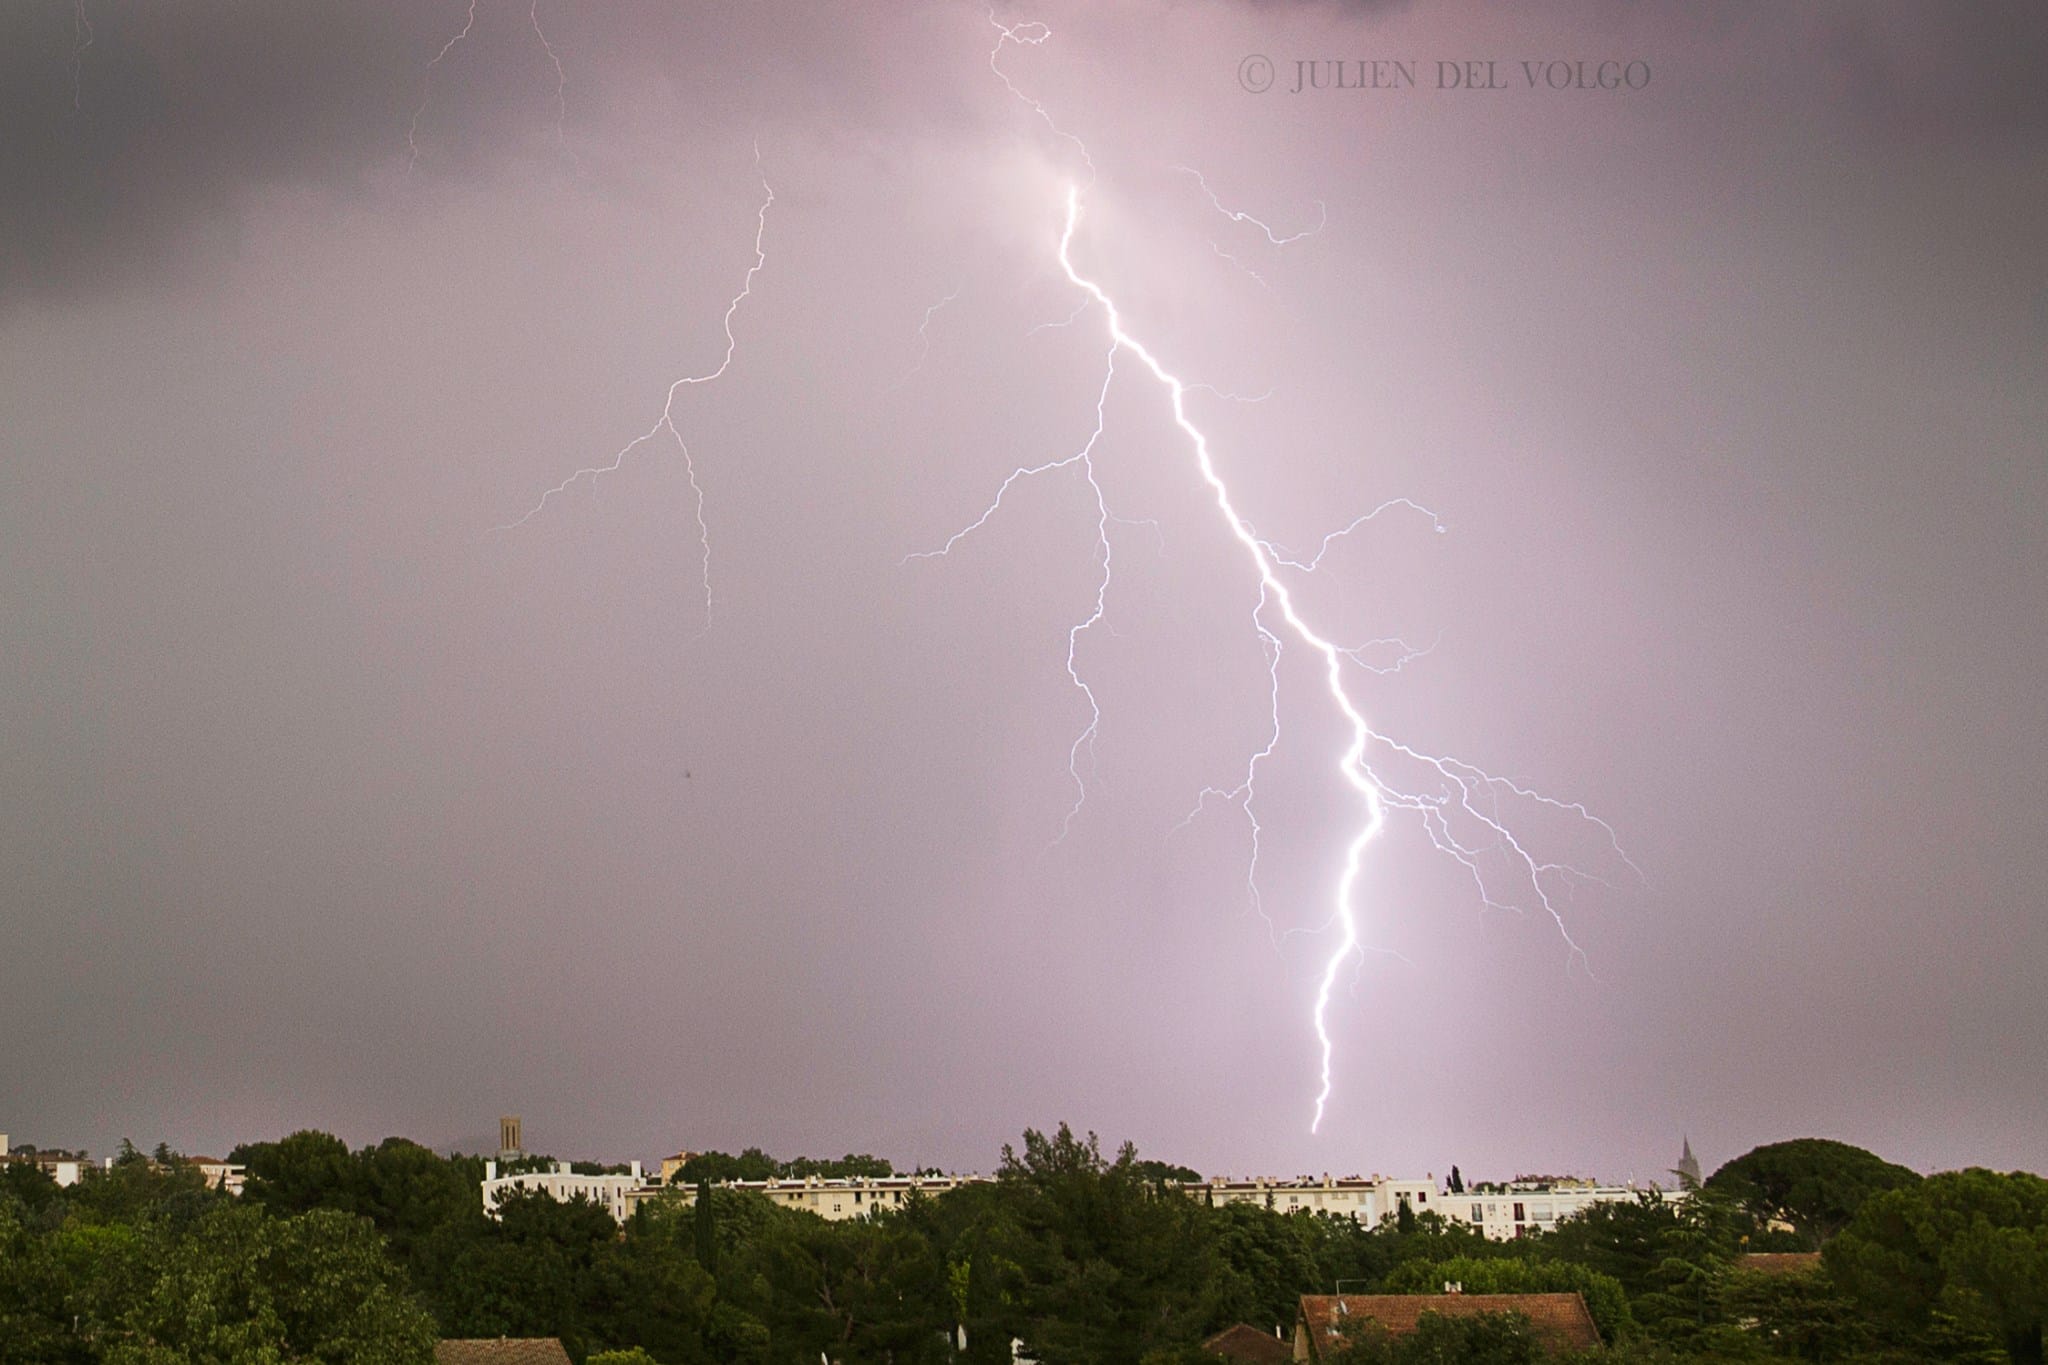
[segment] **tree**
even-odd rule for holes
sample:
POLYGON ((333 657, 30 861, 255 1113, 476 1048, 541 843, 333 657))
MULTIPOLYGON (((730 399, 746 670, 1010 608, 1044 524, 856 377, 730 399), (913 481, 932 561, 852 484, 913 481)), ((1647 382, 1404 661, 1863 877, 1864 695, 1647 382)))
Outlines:
POLYGON ((698 1262, 705 1271, 715 1277, 718 1265, 717 1210, 713 1200, 709 1179, 700 1179, 697 1183, 693 1214, 694 1249, 698 1262))
POLYGON ((1617 1280, 1631 1300, 1656 1288, 1656 1273, 1663 1258, 1662 1239, 1678 1224, 1680 1204, 1666 1200, 1657 1191, 1644 1191, 1633 1201, 1606 1201, 1592 1205, 1578 1213, 1558 1221, 1552 1230, 1536 1239, 1531 1250, 1540 1258, 1575 1262, 1617 1280))
POLYGON ((1825 1265, 1840 1283, 1878 1317, 1925 1329, 1943 1314, 1964 1328, 1979 1327, 2000 1339, 2014 1365, 2043 1365, 2043 1323, 2048 1320, 2048 1180, 2024 1173, 2000 1174, 1976 1168, 1933 1176, 1913 1185, 1880 1193, 1866 1201, 1851 1224, 1824 1248, 1825 1265))
POLYGON ((1126 1143, 1113 1163, 1104 1159, 1093 1133, 1083 1142, 1063 1123, 1052 1138, 1027 1129, 1022 1155, 1005 1146, 997 1193, 1015 1229, 999 1250, 1017 1269, 1012 1282, 1017 1330, 1032 1355, 1053 1365, 1135 1361, 1152 1348, 1193 1339, 1205 1321, 1205 1295, 1215 1267, 1213 1245, 1202 1236, 1201 1207, 1177 1193, 1162 1193, 1138 1177, 1136 1150, 1126 1143))
POLYGON ((1646 1327, 1663 1339, 1704 1346, 1723 1339, 1740 1344, 1740 1336, 1727 1329, 1718 1289, 1732 1267, 1739 1245, 1740 1213, 1727 1195, 1701 1187, 1677 1205, 1673 1219, 1654 1239, 1655 1264, 1649 1273, 1649 1289, 1637 1298, 1632 1307, 1646 1327))
POLYGON ((1876 1336, 1857 1309, 1855 1302, 1838 1288, 1824 1270, 1764 1271, 1736 1268, 1723 1279, 1720 1288, 1721 1312, 1775 1354, 1816 1362, 1849 1360, 1873 1345, 1876 1336))
POLYGON ((1808 1138, 1763 1145, 1721 1166, 1706 1182, 1707 1187, 1736 1198, 1762 1228, 1777 1220, 1791 1224, 1806 1249, 1816 1249, 1851 1221, 1864 1202, 1874 1194, 1916 1184, 1921 1178, 1910 1169, 1887 1162, 1866 1150, 1838 1141, 1808 1138))
POLYGON ((768 1292, 765 1321, 778 1353, 793 1345, 806 1360, 821 1355, 844 1359, 938 1364, 949 1358, 950 1300, 945 1267, 929 1243, 895 1217, 835 1223, 812 1218, 786 1220, 774 1229, 761 1262, 768 1292))
POLYGON ((43 1237, 38 1237, 29 1226, 29 1209, 4 1188, 0 1188, 0 1360, 63 1362, 91 1360, 86 1342, 73 1331, 70 1303, 75 1296, 73 1283, 43 1237))
POLYGON ((159 1224, 144 1232, 150 1275, 138 1291, 100 1298, 104 1313, 94 1332, 109 1365, 181 1365, 224 1360, 365 1362, 369 1365, 410 1365, 431 1360, 436 1333, 431 1319, 407 1291, 400 1273, 385 1255, 381 1240, 365 1220, 327 1209, 275 1220, 255 1208, 223 1203, 182 1235, 159 1224))
POLYGON ((369 1218, 390 1242, 394 1254, 407 1263, 435 1227, 483 1220, 479 1171, 470 1163, 446 1159, 419 1144, 394 1136, 355 1155, 349 1189, 349 1207, 369 1218))
POLYGON ((1153 1160, 1141 1160, 1135 1163, 1134 1172, 1142 1180, 1155 1186, 1193 1184, 1201 1182, 1201 1174, 1188 1166, 1153 1160))
POLYGON ((1263 1327, 1292 1322, 1300 1294, 1328 1283, 1319 1255, 1326 1242, 1328 1220, 1314 1215, 1284 1215, 1250 1204, 1238 1203, 1211 1210, 1204 1207, 1198 1220, 1206 1226, 1205 1235, 1214 1241, 1218 1262, 1207 1297, 1205 1327, 1222 1327, 1239 1321, 1263 1327))
POLYGON ((705 1179, 719 1184, 734 1181, 759 1181, 777 1177, 782 1165, 759 1148, 748 1148, 737 1156, 715 1151, 695 1154, 671 1176, 671 1184, 694 1184, 705 1179))
POLYGON ((32 1216, 60 1203, 63 1198, 62 1190, 51 1176, 38 1165, 29 1161, 0 1162, 0 1200, 12 1197, 20 1203, 22 1213, 32 1216))
POLYGON ((357 1211, 357 1169, 346 1144, 329 1133, 302 1129, 275 1143, 259 1143, 237 1147, 229 1158, 247 1167, 244 1197, 278 1214, 295 1214, 321 1208, 357 1211))

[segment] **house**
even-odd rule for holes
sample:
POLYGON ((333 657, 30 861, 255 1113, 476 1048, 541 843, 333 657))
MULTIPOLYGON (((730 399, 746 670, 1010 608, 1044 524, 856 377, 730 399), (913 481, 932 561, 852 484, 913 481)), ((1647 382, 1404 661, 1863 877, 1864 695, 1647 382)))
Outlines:
POLYGON ((1515 1312, 1527 1318, 1538 1341, 1551 1353, 1589 1350, 1600 1345, 1600 1334, 1582 1296, 1576 1292, 1525 1294, 1430 1294, 1301 1296, 1291 1356, 1295 1362, 1322 1361, 1342 1343, 1347 1332, 1357 1333, 1369 1323, 1397 1338, 1415 1332, 1424 1313, 1457 1316, 1515 1312))
POLYGON ((1201 1349, 1226 1361, 1241 1362, 1245 1365, 1277 1365, 1294 1360, 1293 1347, 1289 1340, 1240 1322, 1212 1336, 1201 1343, 1201 1349))
POLYGON ((494 1339, 445 1339, 437 1342, 435 1348, 435 1365, 571 1365, 570 1358, 558 1338, 535 1338, 521 1339, 498 1338, 494 1339))

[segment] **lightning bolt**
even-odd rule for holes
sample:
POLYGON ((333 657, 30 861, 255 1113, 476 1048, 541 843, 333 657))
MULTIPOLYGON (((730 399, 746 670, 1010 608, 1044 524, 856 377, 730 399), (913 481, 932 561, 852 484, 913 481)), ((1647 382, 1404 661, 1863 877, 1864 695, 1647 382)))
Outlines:
POLYGON ((555 94, 555 117, 554 126, 558 148, 573 164, 575 159, 566 142, 565 122, 566 118, 566 74, 559 56, 542 28, 538 12, 539 0, 531 0, 529 12, 530 25, 543 50, 553 66, 557 79, 555 94))
POLYGON ((1117 347, 1130 351, 1169 393, 1174 422, 1190 445, 1199 471, 1232 535, 1244 549, 1257 574, 1262 596, 1255 614, 1277 677, 1279 639, 1263 622, 1262 614, 1272 606, 1295 638, 1322 657, 1330 698, 1349 726, 1351 738, 1337 767, 1345 783, 1360 795, 1366 816, 1346 849, 1333 914, 1339 937, 1319 979, 1314 1024, 1322 1050, 1321 1082, 1310 1132, 1318 1131, 1332 1084, 1333 1045, 1326 1018, 1330 993, 1342 965, 1359 946, 1359 934, 1352 903, 1364 849, 1384 826, 1386 804, 1380 784, 1372 778, 1365 757, 1373 733, 1343 684, 1343 653, 1304 620, 1265 545, 1236 507, 1228 487, 1216 470, 1205 434, 1190 419, 1187 412, 1188 385, 1164 366, 1153 352, 1128 331, 1113 299, 1101 285, 1081 273, 1074 264, 1071 247, 1082 213, 1079 187, 1067 186, 1066 218, 1058 249, 1058 263, 1070 282, 1093 298, 1103 309, 1109 333, 1117 347))
MULTIPOLYGON (((1088 704, 1090 719, 1069 750, 1069 771, 1078 793, 1061 826, 1062 838, 1079 814, 1086 792, 1079 762, 1100 731, 1101 709, 1078 664, 1081 637, 1103 619, 1110 580, 1110 517, 1093 461, 1118 354, 1126 351, 1167 393, 1173 420, 1229 534, 1245 555, 1259 589, 1251 620, 1268 662, 1270 726, 1266 742, 1248 758, 1242 780, 1230 788, 1205 787, 1179 829, 1196 819, 1212 796, 1241 806, 1253 833, 1246 883, 1253 907, 1267 922, 1258 887, 1261 827, 1254 807, 1258 771, 1281 741, 1280 663, 1290 644, 1318 658, 1329 703, 1345 723, 1349 738, 1332 765, 1362 807, 1359 821, 1346 845, 1330 910, 1318 932, 1335 932, 1317 981, 1312 1017, 1320 1053, 1320 1079, 1310 1130, 1319 1131, 1333 1087, 1334 1042, 1329 1027, 1329 1008, 1342 966, 1363 952, 1355 903, 1365 850, 1386 828, 1389 811, 1411 812, 1433 846, 1469 871, 1484 907, 1521 911, 1522 906, 1497 894, 1487 865, 1501 860, 1518 871, 1518 883, 1552 919, 1577 963, 1586 961, 1552 895, 1552 882, 1573 883, 1587 874, 1532 853, 1499 815, 1503 798, 1536 803, 1598 826, 1617 857, 1640 878, 1640 871, 1621 849, 1612 828, 1577 802, 1560 801, 1448 755, 1429 753, 1374 731, 1346 681, 1345 663, 1376 673, 1394 672, 1426 652, 1395 636, 1342 647, 1316 629, 1301 610, 1283 573, 1314 574, 1337 542, 1397 507, 1426 517, 1439 534, 1446 529, 1435 513, 1408 498, 1391 499, 1325 536, 1312 556, 1295 557, 1254 530, 1216 466, 1207 436, 1190 416, 1188 396, 1199 388, 1173 372, 1128 326, 1110 291, 1075 265, 1074 245, 1082 214, 1084 184, 1068 183, 1057 261, 1068 282, 1085 296, 1069 318, 1032 329, 1067 326, 1099 306, 1111 342, 1092 435, 1076 453, 1011 471, 981 515, 938 548, 905 559, 941 558, 994 517, 1017 482, 1076 467, 1094 494, 1100 571, 1091 611, 1070 629, 1066 671, 1088 704), (1392 763, 1404 763, 1423 774, 1421 785, 1397 785, 1386 772, 1392 763), (1370 652, 1391 647, 1399 652, 1392 663, 1374 663, 1370 652)), ((1027 106, 1055 135, 1078 148, 1092 187, 1098 170, 1080 139, 1058 125, 1044 104, 1018 87, 998 64, 1006 45, 1041 47, 1052 35, 1043 23, 1004 25, 989 14, 998 36, 988 64, 1012 96, 1027 106)), ((1198 171, 1184 167, 1225 217, 1257 227, 1276 249, 1320 231, 1328 218, 1320 200, 1316 225, 1284 236, 1262 220, 1224 205, 1198 171)))
POLYGON ((432 90, 432 79, 434 71, 453 48, 470 37, 475 24, 477 0, 468 0, 465 22, 461 30, 448 39, 428 63, 422 75, 421 97, 412 114, 407 133, 407 143, 409 151, 408 174, 416 169, 420 156, 417 135, 419 124, 429 106, 432 90))
POLYGON ((918 350, 916 359, 907 371, 891 387, 891 391, 904 385, 924 366, 930 354, 930 340, 929 329, 936 314, 958 298, 956 289, 927 307, 917 330, 918 350))
MULTIPOLYGON (((446 40, 427 64, 422 74, 420 97, 412 113, 406 136, 408 151, 408 175, 416 169, 422 154, 417 138, 421 121, 430 107, 434 72, 456 47, 472 36, 477 20, 477 0, 467 0, 464 23, 461 29, 446 40)), ((554 100, 555 114, 553 124, 556 142, 563 156, 573 164, 576 159, 566 141, 566 72, 559 55, 542 27, 539 12, 539 0, 529 0, 529 25, 543 52, 553 67, 556 77, 554 100)))
POLYGON ((1085 803, 1087 786, 1081 771, 1081 756, 1085 750, 1091 758, 1102 718, 1099 702, 1080 669, 1077 658, 1082 636, 1104 618, 1111 579, 1112 548, 1108 529, 1111 522, 1123 520, 1112 516, 1094 466, 1094 453, 1105 429, 1107 397, 1115 374, 1115 345, 1105 356, 1103 381, 1096 400, 1094 425, 1083 445, 1073 453, 1035 465, 1017 467, 1002 481, 993 499, 975 520, 950 536, 938 549, 909 553, 898 563, 944 558, 961 542, 987 524, 1000 509, 1013 487, 1024 481, 1063 470, 1077 469, 1091 494, 1095 509, 1100 570, 1090 613, 1069 628, 1066 668, 1070 680, 1086 701, 1090 719, 1070 746, 1068 770, 1075 787, 1075 797, 1051 843, 1062 842, 1085 803))
POLYGON ((85 0, 74 0, 74 46, 71 58, 74 91, 73 108, 75 113, 81 109, 82 95, 82 64, 85 51, 94 44, 95 32, 86 10, 85 0))
POLYGON ((996 19, 994 12, 989 10, 988 23, 998 31, 998 37, 988 57, 989 68, 1015 98, 1030 108, 1053 133, 1073 146, 1088 169, 1088 182, 1092 185, 1096 174, 1096 166, 1085 143, 1077 136, 1059 126, 1043 102, 1019 88, 999 66, 998 60, 1005 46, 1013 44, 1023 47, 1040 47, 1051 39, 1052 32, 1046 24, 1034 21, 1015 25, 1005 25, 996 19))
POLYGON ((752 262, 746 270, 739 290, 730 298, 721 322, 726 345, 717 366, 705 372, 678 377, 668 385, 661 413, 652 426, 619 449, 606 463, 580 468, 543 493, 525 513, 513 521, 491 528, 494 532, 508 532, 524 526, 543 512, 549 501, 584 479, 594 483, 604 475, 618 471, 633 452, 665 432, 673 439, 682 459, 693 498, 701 555, 705 629, 711 624, 713 605, 710 532, 705 512, 705 497, 690 450, 674 420, 678 396, 689 389, 710 383, 724 375, 732 364, 737 348, 734 317, 751 293, 756 276, 766 265, 765 240, 768 212, 775 200, 774 192, 762 171, 758 143, 754 149, 755 168, 764 197, 758 210, 752 262))
POLYGON ((1224 205, 1200 171, 1185 165, 1178 165, 1173 170, 1192 176, 1218 212, 1235 222, 1249 224, 1258 228, 1265 236, 1269 244, 1275 247, 1282 247, 1320 233, 1327 224, 1327 207, 1323 200, 1316 200, 1318 219, 1313 226, 1289 235, 1281 236, 1267 223, 1251 214, 1231 209, 1224 205))

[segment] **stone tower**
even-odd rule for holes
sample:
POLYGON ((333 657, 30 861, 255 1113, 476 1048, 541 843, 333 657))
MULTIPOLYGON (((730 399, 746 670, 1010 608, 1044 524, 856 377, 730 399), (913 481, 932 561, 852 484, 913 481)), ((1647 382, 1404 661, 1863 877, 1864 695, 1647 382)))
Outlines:
POLYGON ((516 1115, 507 1115, 500 1118, 500 1149, 498 1155, 500 1161, 511 1161, 524 1155, 522 1142, 521 1119, 516 1115))

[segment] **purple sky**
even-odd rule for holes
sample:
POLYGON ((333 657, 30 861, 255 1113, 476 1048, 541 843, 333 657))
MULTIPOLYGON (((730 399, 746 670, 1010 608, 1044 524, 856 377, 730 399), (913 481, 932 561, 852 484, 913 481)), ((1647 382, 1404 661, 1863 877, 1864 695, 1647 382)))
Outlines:
POLYGON ((1270 725, 1254 572, 1219 520, 1160 386, 1120 353, 1094 463, 1114 521, 1106 614, 1076 649, 1103 712, 1082 808, 1056 847, 1088 703, 1066 676, 1068 630, 1091 613, 1098 571, 1094 494, 1073 469, 1026 481, 946 559, 902 561, 974 521, 1011 469, 1073 454, 1090 436, 1109 337, 1058 266, 1064 186, 1086 168, 989 67, 997 32, 980 6, 478 2, 468 39, 463 3, 300 6, 35 0, 0 22, 0 1130, 41 1145, 224 1147, 301 1127, 482 1146, 514 1111, 536 1150, 617 1158, 740 1145, 988 1169, 1003 1141, 1062 1120, 1208 1171, 1663 1175, 1687 1132, 1708 1169, 1762 1141, 1830 1135, 1915 1166, 2048 1167, 2047 708, 2048 26, 2038 5, 1530 6, 1160 3, 998 10, 1052 32, 999 64, 1096 162, 1073 256, 1181 377, 1264 401, 1188 400, 1246 517, 1292 550, 1399 496, 1442 518, 1390 510, 1289 585, 1332 640, 1436 643, 1398 674, 1346 676, 1377 732, 1584 805, 1614 826, 1639 881, 1593 826, 1519 799, 1498 811, 1534 855, 1605 879, 1549 884, 1583 962, 1497 854, 1481 868, 1502 910, 1403 811, 1369 852, 1356 901, 1366 953, 1331 1002, 1337 1088, 1318 1135, 1312 995, 1333 939, 1322 930, 1359 803, 1333 769, 1347 736, 1306 650, 1282 656, 1279 745, 1259 774, 1263 922, 1249 906, 1244 812, 1220 801, 1175 832, 1203 786, 1234 787, 1270 725), (711 624, 688 471, 665 436, 506 531, 546 490, 650 428, 671 380, 719 365, 723 314, 751 262, 763 175, 775 194, 729 370, 676 396, 710 531, 711 624), (1298 60, 1412 61, 1419 89, 1292 91, 1298 60), (1522 61, 1645 62, 1638 91, 1528 89, 1522 61), (1493 60, 1503 90, 1437 90, 1437 61, 1493 60))

